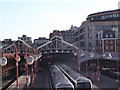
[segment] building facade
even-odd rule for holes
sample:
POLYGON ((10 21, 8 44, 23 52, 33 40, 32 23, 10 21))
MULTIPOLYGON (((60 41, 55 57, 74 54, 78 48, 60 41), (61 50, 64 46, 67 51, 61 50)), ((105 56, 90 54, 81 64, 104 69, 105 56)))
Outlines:
POLYGON ((113 31, 118 32, 118 37, 120 37, 120 20, 119 22, 120 18, 120 9, 116 9, 118 10, 114 10, 108 11, 100 12, 88 15, 88 17, 86 19, 79 28, 79 29, 76 30, 74 34, 75 38, 74 36, 75 40, 74 45, 79 47, 81 49, 88 49, 92 50, 93 48, 97 50, 99 49, 99 38, 100 40, 99 35, 99 33, 103 31, 113 31))
POLYGON ((32 45, 32 38, 31 37, 27 37, 27 35, 23 35, 22 37, 18 37, 18 39, 22 40, 27 43, 27 44, 32 45))
POLYGON ((12 44, 14 41, 11 40, 13 39, 3 39, 5 40, 1 41, 3 49, 4 48, 12 44))
POLYGON ((120 52, 120 37, 119 39, 117 35, 119 34, 117 32, 113 31, 104 31, 100 33, 100 44, 99 42, 100 46, 100 49, 101 53, 112 52, 120 52))
POLYGON ((52 31, 54 32, 50 33, 49 38, 51 39, 53 37, 57 36, 61 37, 60 31, 58 30, 54 30, 52 31))
POLYGON ((57 36, 62 37, 64 41, 65 41, 72 44, 74 43, 74 30, 75 32, 78 28, 78 27, 71 25, 70 29, 69 30, 65 30, 59 31, 60 30, 55 30, 51 33, 50 33, 49 37, 51 38, 55 36, 57 36))
POLYGON ((33 47, 36 48, 44 44, 50 40, 44 37, 39 37, 38 39, 34 39, 33 47))

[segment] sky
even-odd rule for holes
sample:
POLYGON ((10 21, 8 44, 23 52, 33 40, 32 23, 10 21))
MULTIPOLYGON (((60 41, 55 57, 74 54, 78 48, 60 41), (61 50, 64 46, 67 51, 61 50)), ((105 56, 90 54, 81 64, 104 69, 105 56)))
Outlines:
POLYGON ((55 30, 69 30, 72 24, 73 25, 79 27, 83 21, 85 21, 87 16, 90 14, 103 11, 118 9, 118 3, 120 0, 0 0, 0 40, 9 39, 16 40, 24 34, 28 36, 28 37, 32 37, 32 40, 36 39, 39 37, 44 37, 49 38, 49 34, 55 30))

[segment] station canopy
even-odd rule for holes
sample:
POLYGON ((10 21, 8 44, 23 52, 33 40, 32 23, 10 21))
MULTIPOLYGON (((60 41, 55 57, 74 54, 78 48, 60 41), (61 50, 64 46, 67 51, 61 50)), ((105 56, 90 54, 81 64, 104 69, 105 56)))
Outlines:
POLYGON ((7 54, 12 53, 16 53, 16 47, 19 54, 21 54, 30 53, 34 51, 34 48, 33 48, 25 42, 22 40, 17 40, 15 41, 11 44, 7 46, 2 48, 2 49, 4 52, 5 53, 9 53, 7 54))
POLYGON ((52 53, 72 53, 76 56, 78 53, 78 49, 79 51, 78 47, 75 46, 65 41, 60 37, 58 36, 56 36, 52 38, 51 37, 50 41, 49 41, 46 43, 37 48, 39 50, 41 50, 39 51, 43 54, 52 53))

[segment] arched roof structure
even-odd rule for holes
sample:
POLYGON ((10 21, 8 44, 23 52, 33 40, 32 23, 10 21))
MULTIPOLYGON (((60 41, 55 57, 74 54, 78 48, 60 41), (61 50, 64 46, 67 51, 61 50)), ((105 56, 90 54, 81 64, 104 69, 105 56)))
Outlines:
POLYGON ((72 53, 76 56, 78 53, 78 49, 79 51, 78 47, 75 46, 65 41, 60 37, 58 36, 56 36, 52 38, 51 37, 50 41, 44 44, 37 48, 39 50, 41 50, 39 51, 43 54, 48 53, 72 53))

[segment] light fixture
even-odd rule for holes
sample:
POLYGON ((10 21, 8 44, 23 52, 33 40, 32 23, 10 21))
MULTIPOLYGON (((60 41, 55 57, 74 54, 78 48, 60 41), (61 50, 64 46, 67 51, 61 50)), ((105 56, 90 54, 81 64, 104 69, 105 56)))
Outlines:
POLYGON ((69 52, 68 50, 67 52, 69 52))
POLYGON ((103 57, 107 56, 104 54, 106 53, 102 54, 103 57))
POLYGON ((32 65, 34 61, 34 60, 33 56, 29 56, 26 60, 26 61, 28 65, 32 65))
POLYGON ((111 52, 110 54, 109 52, 107 58, 110 59, 112 58, 111 52))
POLYGON ((5 66, 7 63, 7 58, 6 57, 2 57, 1 59, 0 57, 0 64, 1 66, 5 66))
POLYGON ((81 58, 82 57, 85 55, 83 51, 81 51, 80 54, 81 58))
POLYGON ((90 52, 90 57, 94 57, 94 53, 90 52))
POLYGON ((74 52, 74 56, 77 56, 77 52, 74 52))
POLYGON ((112 57, 111 53, 107 53, 109 52, 106 53, 101 56, 108 58, 106 59, 111 59, 112 57))

